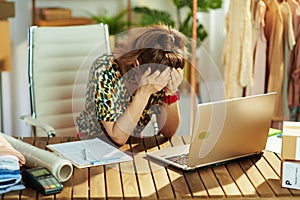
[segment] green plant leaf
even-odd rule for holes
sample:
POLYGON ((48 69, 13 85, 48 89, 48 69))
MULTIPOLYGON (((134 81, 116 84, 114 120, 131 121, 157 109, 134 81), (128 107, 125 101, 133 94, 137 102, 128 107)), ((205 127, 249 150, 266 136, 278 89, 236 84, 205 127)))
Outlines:
POLYGON ((126 30, 128 25, 126 21, 123 19, 127 11, 128 10, 124 10, 114 16, 109 16, 107 12, 103 15, 100 16, 96 15, 90 13, 91 19, 96 23, 103 23, 108 25, 109 33, 112 35, 114 35, 126 30))
POLYGON ((192 1, 190 0, 173 0, 174 5, 179 9, 180 9, 186 6, 190 6, 192 1))
POLYGON ((141 26, 145 26, 162 23, 170 26, 174 27, 175 23, 171 17, 169 13, 163 11, 153 10, 155 9, 150 9, 146 7, 135 7, 133 10, 137 13, 142 14, 142 15, 139 22, 141 26))
MULTIPOLYGON (((179 31, 188 36, 191 37, 192 33, 192 0, 173 0, 173 4, 177 7, 177 27, 179 31), (189 7, 189 10, 182 18, 180 10, 185 7, 189 7)), ((133 10, 137 13, 141 14, 141 17, 139 23, 141 26, 145 26, 154 24, 161 23, 167 24, 175 28, 175 23, 168 12, 151 9, 147 7, 135 7, 133 10)), ((198 0, 198 7, 197 12, 210 12, 208 10, 221 8, 223 0, 198 0)), ((197 24, 197 42, 199 46, 202 43, 208 35, 208 34, 205 28, 202 24, 197 24)))
POLYGON ((223 1, 224 0, 198 0, 198 11, 203 12, 209 12, 210 9, 217 9, 221 8, 223 1))

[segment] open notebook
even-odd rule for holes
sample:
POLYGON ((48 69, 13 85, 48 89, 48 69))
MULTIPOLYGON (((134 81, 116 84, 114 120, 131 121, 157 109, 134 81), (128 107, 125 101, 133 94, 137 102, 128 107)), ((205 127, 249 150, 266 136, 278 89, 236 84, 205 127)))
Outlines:
POLYGON ((192 140, 190 144, 166 148, 156 151, 147 153, 148 157, 160 162, 171 165, 186 170, 190 170, 199 167, 220 163, 234 159, 261 153, 265 148, 274 108, 275 98, 276 93, 265 94, 245 97, 215 102, 205 103, 197 105, 195 120, 192 135, 192 140))
POLYGON ((48 148, 58 154, 72 162, 72 164, 78 168, 90 167, 93 166, 109 164, 122 162, 131 161, 132 157, 115 147, 103 141, 98 138, 84 140, 55 144, 47 145, 48 148))

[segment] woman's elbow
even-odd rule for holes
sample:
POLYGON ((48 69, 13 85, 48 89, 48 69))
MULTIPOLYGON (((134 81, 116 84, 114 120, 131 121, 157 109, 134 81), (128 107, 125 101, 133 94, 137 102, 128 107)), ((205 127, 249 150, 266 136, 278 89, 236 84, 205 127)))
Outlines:
POLYGON ((121 137, 111 137, 111 138, 115 144, 116 142, 116 144, 121 146, 125 145, 128 139, 128 136, 127 138, 121 137))
POLYGON ((169 138, 173 137, 175 134, 177 130, 178 126, 178 124, 170 127, 164 127, 162 131, 160 132, 165 136, 163 137, 169 138))
POLYGON ((175 134, 177 132, 173 131, 175 132, 168 131, 166 132, 164 132, 162 133, 164 137, 168 138, 172 138, 175 134))

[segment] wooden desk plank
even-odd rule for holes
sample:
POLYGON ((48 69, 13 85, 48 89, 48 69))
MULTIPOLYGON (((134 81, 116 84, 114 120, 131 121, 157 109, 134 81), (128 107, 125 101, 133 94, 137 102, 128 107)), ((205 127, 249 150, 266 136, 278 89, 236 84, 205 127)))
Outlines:
POLYGON ((21 139, 23 140, 22 141, 32 145, 34 144, 34 138, 32 137, 25 137, 21 139))
POLYGON ((89 198, 88 194, 89 190, 88 181, 88 168, 78 169, 79 168, 74 167, 73 172, 73 196, 71 196, 75 199, 87 199, 89 198))
MULTIPOLYGON (((200 176, 199 170, 192 172, 185 172, 184 175, 188 184, 188 185, 193 197, 208 197, 208 193, 200 176), (198 173, 195 173, 196 172, 198 173)), ((184 144, 190 144, 191 138, 191 136, 189 135, 182 135, 184 136, 180 136, 181 142, 184 144)))
MULTIPOLYGON (((64 189, 61 194, 46 196, 37 193, 34 189, 28 188, 21 191, 14 191, 3 195, 2 199, 42 199, 113 199, 120 199, 127 198, 134 199, 143 198, 178 199, 189 198, 200 199, 204 198, 217 199, 221 197, 226 197, 226 199, 243 199, 252 200, 257 199, 274 200, 278 199, 282 200, 299 199, 300 190, 291 190, 280 187, 279 179, 280 171, 280 158, 273 153, 269 152, 264 154, 262 158, 258 160, 255 158, 242 160, 238 162, 229 163, 224 166, 201 168, 190 173, 170 168, 165 168, 163 165, 144 159, 145 151, 153 151, 159 148, 171 146, 171 142, 166 142, 164 137, 157 136, 149 139, 144 140, 145 147, 139 143, 133 144, 132 148, 136 156, 135 161, 131 165, 125 164, 93 167, 83 172, 78 173, 78 169, 74 168, 74 174, 71 179, 64 183, 64 189), (132 190, 134 194, 125 196, 130 192, 127 186, 124 187, 127 177, 131 175, 128 180, 135 180, 136 188, 132 190), (90 192, 88 186, 88 171, 90 174, 90 192), (74 185, 74 193, 71 186, 74 185), (236 194, 238 189, 240 195, 236 194), (127 173, 129 168, 130 173, 127 173), (137 185, 138 180, 139 186, 137 185)), ((38 138, 34 143, 39 147, 45 149, 47 143, 57 143, 65 140, 65 138, 54 138, 47 141, 47 138, 38 138)), ((190 137, 172 138, 172 145, 179 145, 186 142, 190 137)), ((33 145, 33 138, 23 138, 24 141, 33 145)))
POLYGON ((63 185, 63 190, 60 192, 62 193, 56 194, 56 200, 60 200, 60 199, 64 200, 71 197, 72 195, 72 184, 73 178, 71 175, 71 178, 67 181, 62 183, 63 185))
POLYGON ((120 176, 120 173, 119 164, 111 164, 105 166, 105 177, 107 193, 107 198, 112 198, 112 199, 116 198, 120 199, 123 198, 123 191, 122 184, 120 176))
MULTIPOLYGON (((191 196, 190 192, 182 172, 178 171, 173 171, 175 170, 168 168, 170 167, 166 167, 166 171, 175 197, 176 198, 182 199, 183 198, 190 198, 191 196)), ((158 144, 158 148, 160 149, 162 148, 171 147, 171 143, 170 142, 166 142, 160 143, 161 139, 160 137, 157 137, 158 144)))
POLYGON ((135 170, 134 161, 130 161, 130 162, 121 163, 120 166, 121 173, 123 186, 124 193, 124 197, 127 198, 139 198, 140 196, 139 192, 139 188, 138 184, 135 170))
MULTIPOLYGON (((30 199, 38 197, 36 198, 40 199, 54 199, 54 195, 45 196, 42 194, 37 192, 35 189, 31 188, 26 188, 25 190, 21 191, 22 197, 22 199, 30 199)), ((23 138, 23 141, 25 141, 41 149, 46 149, 46 145, 48 144, 48 137, 39 137, 34 140, 35 139, 31 137, 29 138, 23 138)))
POLYGON ((257 196, 257 195, 256 191, 251 182, 243 171, 238 163, 234 162, 230 163, 229 163, 226 165, 227 169, 231 175, 238 187, 241 192, 242 196, 248 197, 252 197, 257 196))
POLYGON ((2 195, 2 200, 16 200, 20 198, 20 195, 21 191, 11 191, 11 192, 3 194, 2 195))
POLYGON ((27 188, 21 191, 21 198, 22 200, 25 199, 25 200, 28 199, 36 199, 36 198, 38 195, 38 193, 35 189, 31 188, 27 188))
POLYGON ((183 145, 185 144, 182 138, 183 137, 173 137, 170 141, 172 146, 176 146, 183 145))
POLYGON ((122 182, 123 190, 125 199, 126 198, 140 198, 140 194, 139 183, 137 177, 135 162, 134 153, 132 153, 134 147, 135 149, 136 147, 136 152, 140 151, 141 147, 143 150, 143 146, 140 141, 134 144, 130 144, 130 140, 129 139, 129 144, 123 145, 120 149, 127 152, 129 154, 133 157, 133 160, 133 161, 128 162, 120 163, 120 170, 122 182))
MULTIPOLYGON (((180 170, 179 170, 172 168, 167 167, 167 170, 170 178, 171 184, 172 182, 173 189, 175 193, 175 197, 180 199, 185 198, 191 198, 192 196, 192 194, 190 192, 187 181, 185 179, 183 172, 180 170)), ((173 137, 169 144, 167 143, 166 142, 166 146, 169 146, 174 145, 172 146, 182 145, 184 144, 181 138, 179 137, 173 137)))
MULTIPOLYGON (((38 148, 46 150, 48 148, 46 147, 49 141, 48 137, 38 137, 40 138, 36 138, 36 140, 34 142, 34 146, 38 147, 38 148)), ((44 195, 40 193, 36 194, 38 195, 38 199, 54 199, 54 195, 44 196, 44 195)))
POLYGON ((287 196, 292 194, 286 189, 280 187, 280 184, 279 177, 273 169, 266 161, 263 156, 261 159, 257 160, 255 164, 264 177, 267 182, 271 187, 274 192, 277 196, 287 196))
MULTIPOLYGON (((59 200, 60 199, 65 199, 71 196, 72 196, 72 176, 69 180, 63 183, 62 183, 64 187, 61 193, 55 195, 55 199, 59 200)), ((43 137, 42 140, 37 139, 35 142, 35 144, 46 149, 47 149, 45 145, 50 144, 55 144, 63 142, 63 138, 59 137, 55 137, 49 138, 43 137)), ((41 198, 40 195, 39 193, 39 198, 41 198)))
MULTIPOLYGON (((265 151, 263 155, 264 157, 267 161, 272 167, 278 175, 280 178, 281 168, 281 161, 279 156, 274 153, 269 152, 265 151)), ((300 196, 300 190, 290 189, 290 191, 293 195, 298 196, 300 196)))
POLYGON ((90 198, 93 199, 104 199, 106 198, 105 183, 105 173, 104 168, 105 167, 101 166, 90 167, 90 198))
MULTIPOLYGON (((55 195, 55 199, 59 200, 61 199, 63 200, 68 198, 72 196, 72 191, 73 193, 72 186, 72 177, 71 175, 70 179, 65 182, 61 183, 63 184, 63 191, 62 189, 61 193, 55 195)), ((53 138, 49 138, 48 143, 49 144, 55 144, 65 142, 64 140, 67 140, 67 138, 57 137, 51 137, 53 138)))
POLYGON ((53 138, 49 138, 48 143, 49 144, 54 144, 61 143, 63 140, 63 138, 59 137, 51 137, 53 138))
POLYGON ((216 176, 224 191, 226 196, 229 197, 236 197, 241 196, 241 191, 240 193, 239 189, 235 183, 232 179, 229 173, 224 165, 219 165, 221 166, 213 167, 214 174, 216 175, 216 176))
POLYGON ((281 161, 279 157, 276 156, 276 154, 268 151, 264 151, 263 156, 272 167, 275 172, 279 177, 280 175, 281 165, 281 161))
POLYGON ((54 200, 55 199, 55 195, 48 195, 46 196, 41 193, 38 193, 37 199, 41 200, 39 199, 46 200, 54 200))
POLYGON ((34 146, 39 147, 37 148, 44 149, 45 151, 46 147, 47 143, 48 145, 48 137, 38 137, 34 142, 34 146))
MULTIPOLYGON (((160 163, 158 164, 151 160, 149 160, 149 164, 151 169, 154 184, 156 188, 157 196, 160 199, 171 199, 175 198, 169 179, 168 174, 165 167, 160 163)), ((152 137, 144 140, 144 142, 145 148, 147 152, 150 152, 158 150, 157 144, 161 144, 162 140, 159 140, 162 138, 156 137, 152 137)))
POLYGON ((185 136, 181 136, 182 139, 185 144, 190 144, 191 138, 191 136, 187 135, 183 135, 185 136))
POLYGON ((156 199, 157 197, 157 195, 154 181, 152 177, 149 163, 144 152, 142 152, 140 153, 135 155, 134 160, 136 166, 136 170, 138 178, 140 191, 142 199, 143 198, 147 198, 156 199))
POLYGON ((154 182, 156 187, 157 195, 159 199, 174 199, 175 197, 174 193, 173 192, 172 186, 169 179, 168 174, 166 169, 159 164, 158 164, 154 162, 150 161, 150 164, 153 176, 154 182))
POLYGON ((156 199, 157 197, 156 189, 154 180, 152 176, 149 162, 146 156, 146 151, 145 140, 148 141, 146 140, 154 141, 150 139, 155 137, 146 137, 141 139, 140 144, 139 146, 133 149, 135 167, 139 184, 140 193, 142 198, 147 198, 156 199))
POLYGON ((195 171, 191 172, 184 172, 184 175, 188 184, 188 185, 193 197, 195 198, 196 197, 207 198, 208 196, 208 194, 202 181, 198 173, 198 171, 195 171))
POLYGON ((250 159, 246 159, 239 162, 243 170, 244 171, 251 182, 252 184, 255 188, 259 196, 264 197, 269 197, 274 196, 274 194, 271 188, 267 183, 264 178, 258 170, 254 164, 250 159))
POLYGON ((192 196, 189 190, 187 183, 183 174, 181 171, 176 171, 172 169, 168 168, 168 171, 171 182, 175 193, 175 197, 179 199, 189 198, 193 197, 192 196))
POLYGON ((201 168, 199 171, 200 176, 206 189, 208 193, 209 197, 217 198, 224 197, 225 195, 212 170, 212 168, 208 167, 204 167, 206 168, 201 168))
MULTIPOLYGON (((198 170, 198 173, 194 172, 190 172, 190 174, 185 173, 185 176, 189 186, 191 193, 192 191, 192 196, 207 196, 220 197, 224 197, 224 193, 218 182, 218 181, 212 170, 212 168, 204 168, 198 170), (195 181, 199 181, 198 184, 198 188, 195 188, 194 183, 195 181), (198 178, 199 176, 199 180, 197 180, 198 178)), ((184 136, 180 137, 177 137, 173 139, 172 140, 172 144, 175 145, 179 145, 186 144, 190 143, 190 136, 184 136)), ((236 191, 239 191, 236 187, 236 191)))

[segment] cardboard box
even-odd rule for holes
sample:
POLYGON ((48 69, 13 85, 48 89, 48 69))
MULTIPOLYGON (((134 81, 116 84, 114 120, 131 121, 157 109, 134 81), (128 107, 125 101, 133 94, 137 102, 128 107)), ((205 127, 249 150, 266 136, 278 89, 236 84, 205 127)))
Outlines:
POLYGON ((296 160, 300 161, 300 122, 293 122, 285 121, 283 124, 282 140, 281 159, 284 160, 296 160))
POLYGON ((36 24, 39 26, 65 26, 76 25, 80 25, 91 24, 92 22, 93 21, 89 18, 83 17, 74 17, 69 19, 65 19, 47 20, 38 20, 36 24))
POLYGON ((45 8, 36 8, 36 13, 39 18, 39 19, 44 20, 64 19, 70 19, 72 16, 72 10, 70 9, 55 7, 49 7, 45 8))
POLYGON ((10 25, 8 21, 9 20, 0 20, 0 31, 1 35, 0 40, 0 72, 8 70, 12 69, 11 68, 11 48, 10 41, 11 43, 10 36, 10 25))
POLYGON ((0 1, 0 20, 5 20, 9 18, 10 17, 14 17, 15 15, 14 2, 12 2, 0 1))
POLYGON ((300 190, 300 161, 285 160, 281 162, 281 186, 285 188, 296 189, 300 190))

